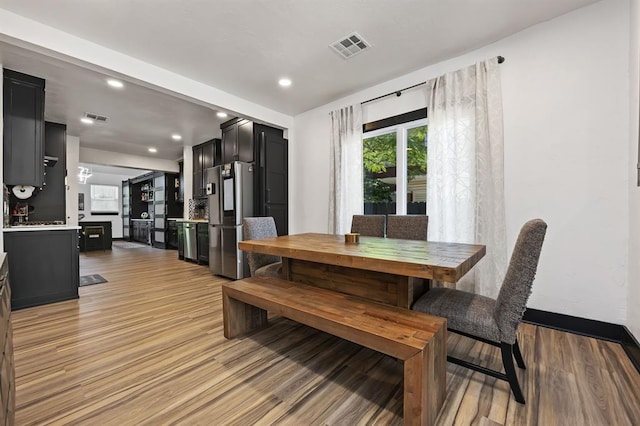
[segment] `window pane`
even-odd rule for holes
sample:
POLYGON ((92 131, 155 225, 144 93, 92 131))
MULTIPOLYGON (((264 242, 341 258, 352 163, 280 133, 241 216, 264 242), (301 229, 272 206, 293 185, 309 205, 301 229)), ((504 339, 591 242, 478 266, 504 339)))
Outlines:
POLYGON ((427 126, 421 126, 407 130, 407 214, 426 214, 426 176, 427 154, 427 126))
POLYGON ((363 140, 363 164, 364 168, 363 172, 364 184, 364 210, 365 214, 395 214, 396 210, 396 132, 368 138, 363 140))
POLYGON ((91 199, 91 213, 119 213, 120 200, 118 196, 118 186, 104 185, 91 185, 90 191, 91 199))

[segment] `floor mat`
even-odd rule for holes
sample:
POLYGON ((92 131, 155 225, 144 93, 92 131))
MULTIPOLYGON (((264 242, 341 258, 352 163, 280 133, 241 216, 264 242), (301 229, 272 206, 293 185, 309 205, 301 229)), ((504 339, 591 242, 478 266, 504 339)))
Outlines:
POLYGON ((89 275, 81 276, 80 278, 80 282, 79 286, 86 286, 96 284, 104 283, 108 282, 105 278, 98 274, 92 274, 94 275, 89 275))

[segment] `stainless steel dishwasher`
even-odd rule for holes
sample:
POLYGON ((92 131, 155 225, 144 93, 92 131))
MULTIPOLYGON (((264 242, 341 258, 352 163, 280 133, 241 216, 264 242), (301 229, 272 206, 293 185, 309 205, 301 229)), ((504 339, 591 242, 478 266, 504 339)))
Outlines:
POLYGON ((197 261, 197 230, 196 223, 184 222, 184 258, 190 260, 197 261))

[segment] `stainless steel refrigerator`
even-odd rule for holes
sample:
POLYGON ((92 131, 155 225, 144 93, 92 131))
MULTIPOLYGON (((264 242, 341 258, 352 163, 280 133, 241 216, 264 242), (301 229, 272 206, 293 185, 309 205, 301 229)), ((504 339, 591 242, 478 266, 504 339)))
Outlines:
POLYGON ((243 239, 242 218, 253 216, 254 196, 253 192, 254 182, 254 164, 239 162, 233 162, 206 169, 206 189, 209 205, 209 268, 215 274, 234 279, 241 279, 249 276, 249 270, 246 255, 238 249, 237 243, 243 239))

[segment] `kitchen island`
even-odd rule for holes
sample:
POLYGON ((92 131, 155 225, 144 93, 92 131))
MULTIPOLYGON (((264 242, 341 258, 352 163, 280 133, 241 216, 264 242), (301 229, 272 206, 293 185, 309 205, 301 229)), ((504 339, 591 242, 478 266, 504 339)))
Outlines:
POLYGON ((13 310, 66 300, 78 298, 79 270, 78 227, 62 225, 35 225, 33 226, 14 226, 3 229, 4 247, 8 257, 12 293, 11 304, 13 310))

